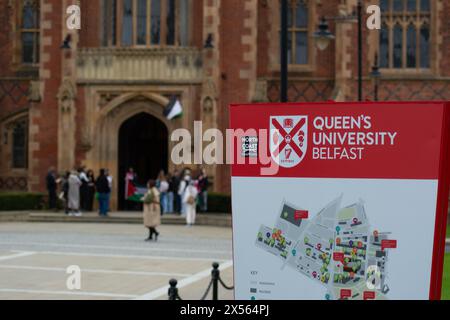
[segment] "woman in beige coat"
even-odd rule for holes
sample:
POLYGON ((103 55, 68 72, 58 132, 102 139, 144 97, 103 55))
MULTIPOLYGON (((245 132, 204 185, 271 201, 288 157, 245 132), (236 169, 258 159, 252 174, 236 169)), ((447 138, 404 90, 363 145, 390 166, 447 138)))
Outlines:
POLYGON ((148 190, 143 199, 143 216, 144 224, 149 230, 149 236, 145 241, 149 241, 153 239, 153 234, 155 234, 155 241, 157 241, 159 234, 155 228, 161 224, 160 198, 160 193, 156 187, 156 183, 153 179, 148 182, 148 190))

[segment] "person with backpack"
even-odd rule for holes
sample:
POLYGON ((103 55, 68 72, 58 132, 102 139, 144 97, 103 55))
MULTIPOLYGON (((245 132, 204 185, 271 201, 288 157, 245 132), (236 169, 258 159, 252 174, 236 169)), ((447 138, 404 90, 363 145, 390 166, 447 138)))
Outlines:
POLYGON ((183 195, 183 203, 185 208, 186 218, 186 222, 189 227, 195 224, 197 199, 198 191, 194 183, 194 181, 190 180, 192 181, 187 182, 188 184, 185 191, 183 195))
POLYGON ((153 235, 155 235, 155 241, 159 240, 158 239, 159 233, 155 228, 161 224, 160 194, 156 186, 156 180, 150 180, 147 186, 148 190, 143 199, 143 218, 144 226, 149 229, 149 235, 146 241, 150 241, 153 240, 153 235))

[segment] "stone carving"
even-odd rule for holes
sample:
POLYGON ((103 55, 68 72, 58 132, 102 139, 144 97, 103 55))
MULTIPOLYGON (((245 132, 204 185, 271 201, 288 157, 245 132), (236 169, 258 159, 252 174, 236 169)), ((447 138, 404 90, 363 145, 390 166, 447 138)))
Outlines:
POLYGON ((29 93, 28 100, 32 102, 38 102, 41 100, 40 87, 40 82, 38 81, 30 81, 29 93))
POLYGON ((92 149, 93 146, 92 139, 91 129, 87 126, 89 125, 84 125, 84 127, 81 131, 81 134, 79 146, 81 150, 86 152, 92 149))
POLYGON ((61 111, 64 112, 70 112, 71 110, 74 106, 74 101, 76 97, 76 90, 74 85, 70 80, 66 79, 64 79, 58 91, 57 97, 59 101, 59 106, 61 111))
POLYGON ((107 92, 105 93, 101 93, 100 96, 99 102, 99 106, 102 107, 106 106, 108 103, 120 95, 117 93, 107 92))
POLYGON ((206 97, 203 101, 203 110, 204 114, 211 114, 213 111, 213 99, 210 97, 206 97))
POLYGON ((216 86, 212 78, 209 78, 205 80, 202 87, 202 96, 205 97, 217 97, 218 94, 216 86))
POLYGON ((268 101, 267 94, 267 80, 263 79, 258 79, 256 82, 255 87, 255 91, 254 96, 252 100, 254 102, 266 102, 268 101))
POLYGON ((165 47, 163 48, 82 48, 78 49, 77 54, 76 73, 79 81, 85 82, 96 81, 107 81, 127 79, 129 81, 166 81, 171 80, 182 81, 188 83, 199 83, 202 77, 201 60, 202 51, 198 48, 186 47, 165 47))

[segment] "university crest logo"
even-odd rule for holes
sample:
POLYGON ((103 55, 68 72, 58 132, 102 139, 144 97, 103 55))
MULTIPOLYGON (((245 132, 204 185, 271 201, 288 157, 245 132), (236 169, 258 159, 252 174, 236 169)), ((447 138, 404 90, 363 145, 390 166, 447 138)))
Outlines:
POLYGON ((270 119, 270 150, 271 156, 278 165, 285 168, 291 168, 297 166, 304 158, 306 154, 307 148, 308 122, 307 116, 272 116, 270 119))

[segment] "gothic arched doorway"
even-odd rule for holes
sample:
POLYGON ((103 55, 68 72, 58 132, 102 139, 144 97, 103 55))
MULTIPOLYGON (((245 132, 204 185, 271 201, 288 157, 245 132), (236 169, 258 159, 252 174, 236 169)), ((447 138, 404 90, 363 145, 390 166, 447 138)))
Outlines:
POLYGON ((119 210, 125 209, 125 191, 124 178, 129 167, 133 167, 137 175, 137 180, 139 184, 145 185, 149 179, 156 179, 160 170, 168 171, 168 131, 164 123, 155 117, 147 113, 143 112, 131 117, 122 124, 119 131, 119 150, 118 169, 119 177, 118 200, 119 210))

